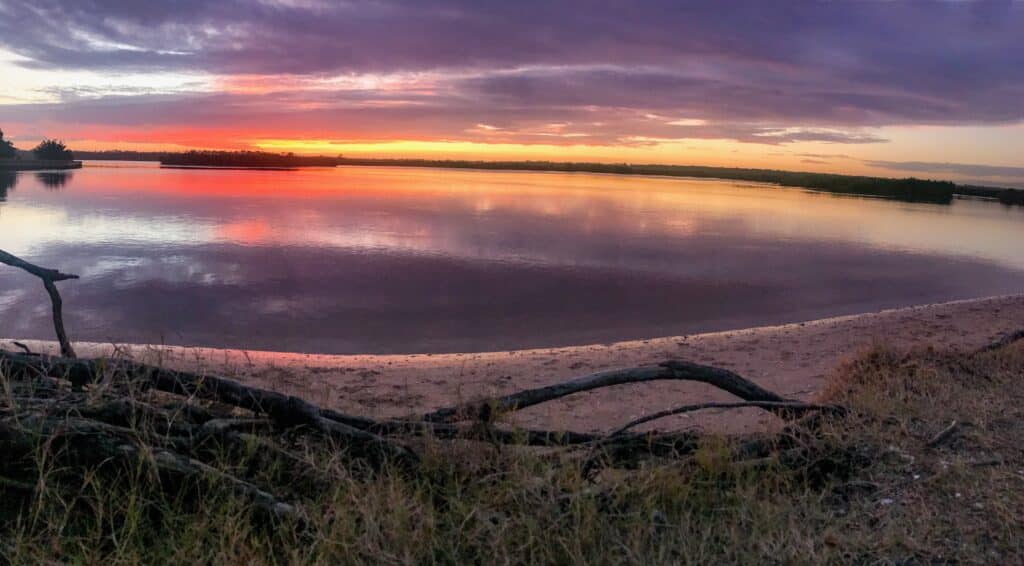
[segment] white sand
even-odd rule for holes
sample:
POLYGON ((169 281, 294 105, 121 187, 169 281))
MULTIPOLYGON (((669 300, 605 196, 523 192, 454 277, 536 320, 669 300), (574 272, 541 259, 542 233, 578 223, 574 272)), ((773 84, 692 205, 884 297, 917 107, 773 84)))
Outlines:
MULTIPOLYGON (((371 355, 324 355, 175 347, 129 346, 124 349, 138 359, 190 370, 200 370, 232 377, 246 383, 297 395, 321 405, 354 414, 381 417, 420 413, 461 400, 530 388, 605 369, 649 364, 669 359, 682 359, 731 369, 784 396, 807 400, 820 391, 837 365, 876 342, 902 348, 931 345, 942 348, 973 349, 1024 326, 1024 294, 929 305, 778 326, 600 345, 471 354, 371 355)), ((702 384, 655 382, 589 392, 525 410, 515 418, 521 426, 588 431, 609 430, 637 416, 688 403, 729 399, 729 395, 702 384)), ((755 410, 720 412, 710 411, 662 420, 651 426, 663 429, 702 426, 735 433, 773 426, 775 418, 755 410)), ((80 356, 109 355, 112 345, 75 343, 80 356)), ((25 341, 33 350, 54 353, 57 349, 53 342, 25 341)), ((13 348, 9 340, 0 340, 0 348, 13 348)))

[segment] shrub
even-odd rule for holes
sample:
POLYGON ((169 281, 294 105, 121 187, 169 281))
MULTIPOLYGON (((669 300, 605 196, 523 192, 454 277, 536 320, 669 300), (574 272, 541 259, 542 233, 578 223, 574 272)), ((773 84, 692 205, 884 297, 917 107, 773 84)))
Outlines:
POLYGON ((4 135, 1 129, 0 131, 0 159, 9 159, 16 158, 17 154, 16 150, 12 143, 4 139, 4 135))
POLYGON ((73 154, 66 146, 63 142, 53 139, 46 139, 33 149, 33 153, 38 159, 45 160, 69 160, 73 158, 73 154))

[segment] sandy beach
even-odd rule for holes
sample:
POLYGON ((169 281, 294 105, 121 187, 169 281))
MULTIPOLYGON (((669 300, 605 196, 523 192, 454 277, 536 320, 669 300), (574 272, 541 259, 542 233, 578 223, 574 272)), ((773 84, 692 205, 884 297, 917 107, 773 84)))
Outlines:
MULTIPOLYGON (((390 417, 419 413, 457 401, 541 386, 599 370, 656 363, 668 359, 681 359, 727 368, 785 396, 803 400, 813 399, 842 362, 877 342, 901 349, 931 346, 964 350, 976 348, 1024 325, 1024 294, 927 305, 778 326, 615 343, 560 348, 464 354, 380 355, 326 355, 140 345, 116 347, 139 360, 232 377, 243 382, 300 396, 323 406, 359 415, 390 417)), ((659 382, 599 390, 535 407, 517 414, 515 423, 521 426, 586 431, 608 430, 637 416, 683 404, 729 399, 728 395, 701 384, 659 382)), ((760 411, 712 411, 661 420, 650 425, 659 429, 711 428, 725 432, 746 432, 774 426, 775 418, 760 411)), ((115 347, 111 344, 75 343, 80 356, 110 355, 115 347)), ((24 341, 34 351, 57 352, 53 342, 24 341)), ((9 340, 0 340, 0 348, 14 348, 9 340)))

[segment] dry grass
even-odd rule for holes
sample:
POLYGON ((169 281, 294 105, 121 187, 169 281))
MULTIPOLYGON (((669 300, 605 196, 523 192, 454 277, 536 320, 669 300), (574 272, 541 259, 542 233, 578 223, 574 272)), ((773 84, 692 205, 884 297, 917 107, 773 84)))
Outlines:
MULTIPOLYGON (((0 463, 0 552, 11 563, 75 562, 94 563, 172 562, 177 563, 664 563, 979 562, 1020 563, 1024 558, 1024 346, 1020 344, 978 356, 930 351, 898 353, 876 348, 842 367, 825 398, 852 408, 851 416, 824 424, 814 441, 764 460, 739 462, 731 458, 736 439, 710 437, 691 459, 649 462, 634 470, 610 470, 586 480, 578 457, 475 444, 453 445, 424 441, 425 466, 422 474, 410 475, 393 470, 370 471, 331 447, 282 435, 273 440, 299 460, 268 456, 261 448, 216 454, 217 467, 237 473, 288 500, 300 502, 309 516, 306 525, 266 522, 246 503, 211 480, 184 491, 169 492, 140 465, 116 474, 56 467, 44 441, 35 452, 29 481, 10 472, 16 463, 0 463), (961 424, 936 447, 927 444, 954 420, 961 424)), ((141 437, 154 434, 151 423, 135 423, 141 437)))

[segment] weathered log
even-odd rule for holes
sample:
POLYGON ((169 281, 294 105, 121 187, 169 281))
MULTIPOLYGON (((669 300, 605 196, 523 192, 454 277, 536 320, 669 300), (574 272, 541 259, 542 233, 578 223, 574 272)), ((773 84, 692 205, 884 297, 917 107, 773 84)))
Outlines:
POLYGON ((786 402, 790 401, 728 370, 683 361, 671 360, 658 365, 605 371, 596 373, 553 385, 518 392, 510 395, 436 410, 424 416, 424 420, 434 422, 452 422, 460 420, 480 420, 490 423, 497 414, 515 411, 577 393, 610 386, 659 380, 680 380, 706 383, 733 394, 746 401, 777 402, 786 402))
POLYGON ((588 443, 598 439, 599 435, 566 431, 478 429, 443 423, 409 420, 378 421, 364 417, 348 415, 334 410, 318 408, 300 399, 274 392, 246 386, 228 379, 212 376, 199 376, 186 372, 178 372, 118 359, 70 360, 44 355, 28 355, 0 350, 0 363, 5 361, 18 371, 67 379, 73 383, 84 384, 92 382, 105 371, 145 376, 143 381, 162 391, 219 402, 268 415, 280 425, 311 424, 307 419, 320 414, 312 425, 316 429, 320 420, 326 420, 325 428, 337 428, 332 434, 340 435, 349 430, 355 431, 360 437, 428 432, 439 438, 461 438, 474 437, 502 443, 521 443, 537 446, 556 446, 588 443))
POLYGON ((418 460, 417 455, 406 447, 361 429, 324 417, 319 408, 299 398, 271 391, 246 386, 229 379, 175 371, 121 359, 76 359, 43 355, 33 356, 0 350, 0 362, 6 362, 16 371, 41 374, 68 379, 75 383, 90 383, 109 371, 118 372, 160 391, 224 403, 268 416, 282 427, 307 426, 340 442, 350 448, 355 448, 357 454, 367 456, 380 462, 382 457, 390 459, 401 465, 414 465, 418 460))
POLYGON ((54 282, 72 279, 77 279, 78 275, 66 274, 57 270, 40 267, 15 256, 0 249, 0 263, 21 269, 41 279, 51 301, 53 322, 57 338, 61 348, 61 353, 64 357, 75 358, 76 354, 67 336, 62 315, 62 299, 54 282))
MULTIPOLYGON (((306 425, 338 439, 383 448, 386 453, 403 458, 412 453, 406 448, 383 439, 381 435, 402 435, 425 433, 444 439, 464 438, 539 446, 561 446, 591 444, 603 440, 603 435, 566 431, 526 430, 510 430, 493 427, 489 422, 458 426, 456 415, 486 412, 493 406, 521 408, 587 390, 620 384, 669 379, 698 381, 712 384, 737 395, 757 399, 738 406, 759 406, 788 415, 820 408, 786 400, 727 370, 672 360, 657 366, 602 372, 551 386, 522 392, 491 401, 472 404, 456 409, 443 409, 426 416, 423 420, 400 420, 380 421, 319 408, 298 398, 244 385, 224 378, 174 371, 120 359, 75 360, 43 355, 28 355, 0 350, 0 361, 6 361, 18 370, 70 379, 74 383, 89 383, 106 372, 122 372, 162 391, 219 402, 267 415, 281 426, 306 425)), ((641 423, 630 423, 626 429, 641 423)))

